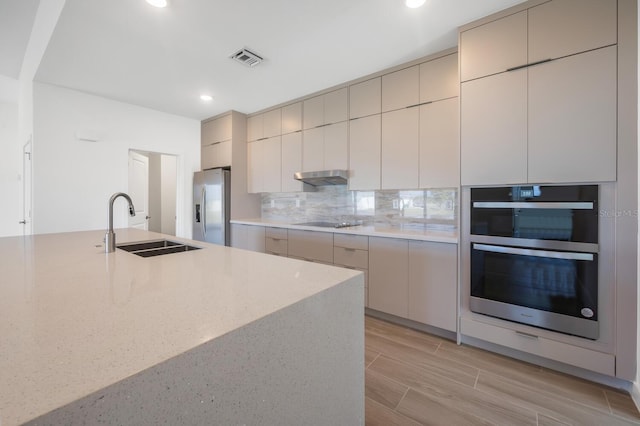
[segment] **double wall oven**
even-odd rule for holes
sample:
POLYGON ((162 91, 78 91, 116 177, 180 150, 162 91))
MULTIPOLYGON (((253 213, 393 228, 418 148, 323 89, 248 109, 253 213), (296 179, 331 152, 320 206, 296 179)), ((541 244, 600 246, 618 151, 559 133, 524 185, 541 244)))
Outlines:
POLYGON ((598 211, 598 185, 554 186, 529 186, 470 188, 470 294, 469 305, 470 311, 595 340, 599 337, 598 306, 598 211))

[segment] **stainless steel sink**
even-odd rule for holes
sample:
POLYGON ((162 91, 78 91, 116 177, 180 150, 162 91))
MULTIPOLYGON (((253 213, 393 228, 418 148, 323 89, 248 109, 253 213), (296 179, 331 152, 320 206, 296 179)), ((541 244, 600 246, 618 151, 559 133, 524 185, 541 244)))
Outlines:
POLYGON ((177 242, 164 239, 160 239, 158 240, 153 240, 129 243, 117 245, 117 248, 142 257, 150 257, 181 252, 196 250, 200 249, 200 247, 191 246, 181 242, 177 242))

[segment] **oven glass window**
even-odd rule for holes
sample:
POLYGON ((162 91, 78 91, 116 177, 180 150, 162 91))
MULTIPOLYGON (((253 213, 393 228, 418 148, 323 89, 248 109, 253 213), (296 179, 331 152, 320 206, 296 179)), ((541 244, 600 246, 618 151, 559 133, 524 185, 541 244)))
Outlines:
POLYGON ((471 194, 471 234, 503 237, 588 243, 598 243, 598 191, 595 185, 567 187, 521 186, 495 188, 473 188, 471 194))
MULTIPOLYGON (((472 272, 471 295, 500 302, 592 320, 597 320, 597 255, 593 254, 593 260, 566 259, 562 258, 492 252, 474 248, 472 243, 472 272)), ((533 253, 542 253, 535 250, 528 250, 533 253)))

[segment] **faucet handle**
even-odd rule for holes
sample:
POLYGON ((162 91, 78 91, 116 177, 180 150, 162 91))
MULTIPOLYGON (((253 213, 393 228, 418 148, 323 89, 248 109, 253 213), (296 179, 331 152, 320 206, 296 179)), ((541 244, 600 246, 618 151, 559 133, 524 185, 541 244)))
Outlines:
POLYGON ((134 206, 130 204, 129 207, 129 213, 131 217, 135 216, 135 211, 134 206))

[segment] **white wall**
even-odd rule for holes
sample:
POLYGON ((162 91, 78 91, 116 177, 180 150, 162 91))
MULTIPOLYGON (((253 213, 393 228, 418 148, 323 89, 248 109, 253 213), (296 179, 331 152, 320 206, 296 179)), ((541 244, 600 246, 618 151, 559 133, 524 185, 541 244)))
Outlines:
POLYGON ((161 232, 170 235, 175 235, 176 229, 176 223, 175 219, 176 213, 176 177, 177 171, 176 167, 177 163, 175 157, 167 155, 161 155, 161 185, 162 189, 161 208, 161 232))
POLYGON ((22 218, 22 203, 21 199, 22 189, 22 164, 21 145, 19 135, 19 106, 18 102, 19 92, 19 81, 0 75, 0 197, 2 201, 0 209, 0 237, 22 235, 23 229, 19 222, 22 218))
MULTIPOLYGON (((34 140, 33 144, 34 194, 34 233, 60 232, 106 228, 108 200, 113 192, 128 191, 128 149, 165 153, 177 156, 177 202, 180 207, 177 212, 176 235, 191 238, 192 175, 200 167, 200 121, 156 111, 42 83, 34 83, 34 140), (98 135, 99 142, 89 142, 78 140, 75 135, 79 131, 98 135)), ((114 227, 127 227, 126 203, 117 200, 114 209, 114 227)))

